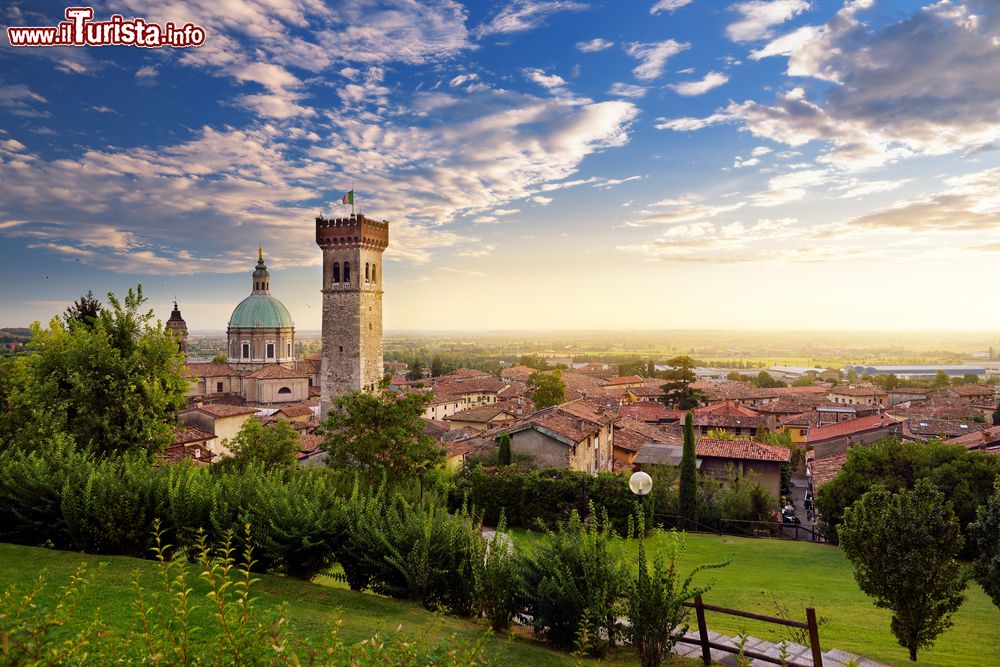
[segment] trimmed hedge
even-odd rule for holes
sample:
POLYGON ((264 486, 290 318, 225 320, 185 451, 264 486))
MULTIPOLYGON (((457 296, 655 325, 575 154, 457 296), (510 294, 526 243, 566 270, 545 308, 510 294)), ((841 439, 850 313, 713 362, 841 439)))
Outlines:
POLYGON ((588 516, 590 504, 595 508, 598 516, 607 515, 612 527, 620 534, 626 534, 629 518, 635 516, 637 499, 628 488, 628 474, 603 472, 595 476, 585 472, 553 468, 525 471, 513 465, 496 468, 477 467, 472 472, 468 486, 452 496, 452 502, 456 507, 465 502, 482 514, 484 523, 497 526, 501 512, 505 512, 508 526, 514 527, 551 529, 568 520, 574 511, 583 516, 588 516))

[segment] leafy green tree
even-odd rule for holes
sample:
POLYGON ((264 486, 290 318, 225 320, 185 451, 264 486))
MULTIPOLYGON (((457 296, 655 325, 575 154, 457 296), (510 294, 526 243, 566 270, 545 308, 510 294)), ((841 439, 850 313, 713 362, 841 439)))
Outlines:
POLYGON ((301 450, 298 433, 286 420, 280 420, 268 427, 263 426, 258 420, 252 418, 246 420, 237 435, 231 440, 224 442, 234 456, 223 461, 240 470, 244 470, 252 463, 259 464, 265 472, 289 467, 296 462, 296 454, 301 450))
POLYGON ((800 387, 815 386, 815 380, 807 375, 796 379, 792 382, 792 386, 796 387, 800 387))
POLYGON ((509 433, 502 433, 499 439, 499 444, 497 466, 507 466, 512 464, 511 439, 509 433))
POLYGON ((657 372, 655 367, 655 363, 651 360, 647 362, 646 369, 646 373, 645 378, 652 378, 656 377, 657 372))
POLYGON ((704 393, 690 386, 698 379, 694 370, 696 363, 691 356, 678 356, 666 361, 671 368, 662 375, 669 381, 659 387, 664 391, 663 401, 668 405, 677 405, 678 409, 687 410, 697 406, 699 402, 706 399, 704 393))
POLYGON ((950 379, 947 373, 943 370, 938 370, 935 375, 934 379, 931 384, 932 388, 940 389, 948 386, 951 384, 950 379))
POLYGON ((858 381, 858 375, 856 369, 852 367, 848 369, 847 378, 848 384, 856 384, 858 381))
POLYGON ((415 358, 409 365, 409 366, 406 378, 411 381, 418 381, 423 379, 423 365, 419 358, 415 358))
MULTIPOLYGON (((816 505, 821 518, 823 531, 828 541, 837 542, 838 530, 845 510, 873 486, 880 485, 892 492, 913 487, 917 480, 927 478, 945 494, 958 518, 963 531, 975 520, 977 508, 992 494, 995 479, 1000 472, 1000 457, 983 452, 969 451, 960 445, 901 442, 894 438, 889 438, 868 446, 852 448, 839 474, 817 490, 816 505)), ((972 555, 966 551, 962 555, 966 557, 972 555)))
POLYGON ((880 486, 866 493, 846 511, 840 531, 841 547, 854 566, 856 580, 861 590, 874 599, 876 606, 892 611, 891 629, 901 646, 909 650, 910 661, 916 661, 918 649, 931 646, 938 635, 953 625, 951 618, 964 601, 968 575, 956 559, 964 541, 960 532, 959 522, 944 496, 927 479, 917 481, 912 491, 905 489, 893 494, 880 486))
POLYGON ((227 363, 228 359, 225 351, 219 351, 212 357, 212 363, 227 363))
POLYGON ((693 414, 689 411, 685 416, 682 459, 680 465, 679 500, 679 508, 681 516, 686 520, 693 521, 697 519, 697 478, 696 445, 693 423, 693 414))
POLYGON ((886 391, 891 391, 898 388, 901 384, 899 379, 895 374, 889 373, 891 374, 884 374, 878 375, 873 378, 873 383, 886 391))
POLYGON ((528 384, 532 389, 531 398, 537 409, 541 409, 564 403, 566 399, 566 388, 560 372, 556 370, 551 372, 536 372, 529 377, 528 384))
POLYGON ((431 368, 431 377, 438 377, 443 374, 443 361, 439 355, 435 355, 432 359, 431 368))
POLYGON ((969 536, 974 554, 973 575, 996 606, 1000 609, 1000 478, 997 479, 996 491, 977 511, 977 521, 969 526, 969 536))
POLYGON ((964 384, 975 385, 979 383, 979 378, 977 374, 971 373, 967 373, 963 375, 963 380, 964 384))
POLYGON ((743 379, 741 374, 737 371, 734 370, 727 374, 727 380, 732 381, 740 381, 743 379))
POLYGON ((620 363, 618 372, 620 376, 636 375, 640 375, 646 370, 646 364, 639 359, 620 363))
POLYGON ((71 327, 75 324, 81 324, 91 329, 100 315, 102 308, 100 301, 95 298, 92 291, 88 289, 88 292, 66 309, 64 313, 63 319, 67 327, 71 327))
POLYGON ((519 365, 526 366, 541 371, 546 371, 550 369, 550 367, 546 360, 536 355, 522 355, 519 361, 519 365))
POLYGON ((336 398, 323 426, 326 438, 322 446, 329 454, 328 466, 352 469, 373 480, 379 479, 384 475, 391 483, 423 476, 425 472, 443 461, 443 452, 435 440, 423 432, 426 423, 420 418, 431 395, 417 393, 398 395, 384 389, 377 393, 354 392, 340 395, 336 398))
POLYGON ((762 370, 758 374, 752 381, 754 385, 760 388, 774 388, 787 386, 785 382, 776 379, 767 372, 762 370))
POLYGON ((181 375, 182 362, 173 339, 156 320, 152 310, 143 310, 146 300, 140 287, 130 290, 122 303, 113 293, 108 295, 109 307, 102 309, 92 326, 68 326, 59 318, 52 319, 47 330, 33 323, 29 355, 24 361, 22 385, 12 402, 18 407, 16 434, 5 434, 4 440, 29 447, 56 433, 62 433, 72 438, 76 444, 101 455, 135 449, 157 452, 171 443, 176 410, 184 406, 188 384, 181 375))

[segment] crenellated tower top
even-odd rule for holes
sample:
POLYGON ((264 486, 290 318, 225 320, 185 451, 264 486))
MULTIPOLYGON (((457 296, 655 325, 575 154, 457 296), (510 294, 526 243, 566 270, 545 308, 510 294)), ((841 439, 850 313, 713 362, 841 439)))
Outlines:
POLYGON ((389 243, 388 221, 378 221, 367 217, 362 214, 352 214, 351 216, 339 218, 324 218, 320 216, 316 218, 316 242, 322 248, 339 248, 356 247, 381 251, 385 250, 389 243))

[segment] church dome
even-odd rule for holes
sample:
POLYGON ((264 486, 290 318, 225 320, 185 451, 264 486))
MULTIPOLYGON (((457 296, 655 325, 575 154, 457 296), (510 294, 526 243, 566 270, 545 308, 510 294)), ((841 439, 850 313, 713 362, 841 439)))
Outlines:
POLYGON ((249 296, 239 303, 232 313, 229 324, 229 328, 278 328, 293 327, 293 321, 286 307, 276 298, 268 294, 254 293, 249 296))

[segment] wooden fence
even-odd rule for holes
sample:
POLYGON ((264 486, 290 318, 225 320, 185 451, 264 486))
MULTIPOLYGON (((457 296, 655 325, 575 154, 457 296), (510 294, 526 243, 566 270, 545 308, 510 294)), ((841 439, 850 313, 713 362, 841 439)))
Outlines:
POLYGON ((720 535, 724 534, 747 537, 767 537, 780 539, 810 541, 814 542, 825 543, 826 539, 818 530, 798 524, 789 524, 780 522, 721 519, 717 527, 709 526, 677 515, 667 514, 655 514, 654 523, 665 528, 677 528, 690 532, 711 533, 720 535))
POLYGON ((808 631, 813 667, 822 667, 823 661, 820 645, 817 620, 814 608, 806 608, 806 622, 797 621, 705 604, 699 594, 692 603, 684 603, 685 606, 695 609, 698 625, 699 639, 681 637, 678 641, 700 646, 702 650, 702 658, 705 665, 712 665, 711 649, 714 649, 742 656, 747 658, 790 667, 808 667, 801 664, 766 655, 752 650, 739 648, 710 641, 704 611, 710 611, 807 630, 808 631))

